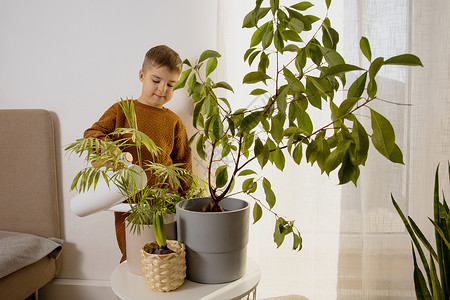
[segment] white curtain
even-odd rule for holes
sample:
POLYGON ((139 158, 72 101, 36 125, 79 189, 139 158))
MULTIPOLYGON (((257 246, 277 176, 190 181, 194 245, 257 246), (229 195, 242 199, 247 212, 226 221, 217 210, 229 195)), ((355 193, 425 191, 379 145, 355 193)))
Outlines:
MULTIPOLYGON (((424 68, 389 67, 379 74, 379 81, 383 83, 383 89, 379 91, 380 98, 411 106, 383 104, 375 108, 390 118, 396 130, 396 140, 403 151, 405 165, 393 165, 374 153, 361 175, 358 188, 343 186, 341 202, 341 227, 339 248, 338 299, 415 299, 412 275, 412 257, 410 240, 390 200, 391 193, 406 214, 410 215, 432 238, 432 227, 427 217, 432 215, 432 200, 435 168, 440 163, 444 172, 450 156, 450 52, 448 46, 450 34, 446 29, 450 24, 448 16, 450 5, 449 1, 437 1, 432 4, 428 1, 406 0, 346 0, 344 11, 352 14, 345 17, 352 21, 345 24, 344 34, 345 48, 348 60, 355 62, 364 59, 349 46, 356 43, 362 34, 370 39, 374 56, 388 57, 408 52, 418 55, 424 64, 424 68)), ((448 178, 443 171, 441 178, 448 178)))
MULTIPOLYGON (((360 36, 366 36, 371 42, 373 56, 389 57, 406 52, 414 53, 421 58, 424 68, 389 67, 378 75, 380 98, 397 104, 381 102, 371 107, 390 118, 396 131, 396 140, 403 152, 405 165, 391 164, 373 149, 363 170, 357 188, 351 185, 338 186, 335 173, 328 177, 320 174, 316 165, 312 168, 303 161, 300 167, 289 162, 284 172, 265 170, 263 175, 270 178, 277 195, 277 212, 295 220, 303 235, 303 250, 297 252, 290 250, 291 240, 277 250, 272 240, 274 220, 267 213, 261 221, 251 227, 249 254, 260 265, 262 276, 258 291, 258 299, 291 295, 291 299, 415 299, 412 275, 412 258, 409 238, 391 202, 391 192, 405 213, 413 217, 431 237, 432 229, 426 217, 432 216, 433 175, 438 162, 445 166, 450 158, 450 34, 450 2, 446 0, 431 1, 423 0, 346 0, 332 2, 331 22, 341 33, 340 47, 348 63, 364 63, 365 59, 358 52, 360 36)), ((227 94, 235 107, 250 106, 259 100, 247 97, 250 87, 242 86, 242 75, 250 70, 242 60, 244 51, 248 48, 251 32, 241 28, 243 16, 254 7, 254 1, 218 0, 218 49, 222 56, 219 79, 228 81, 235 90, 235 95, 227 94)), ((313 1, 320 15, 325 1, 313 1)))

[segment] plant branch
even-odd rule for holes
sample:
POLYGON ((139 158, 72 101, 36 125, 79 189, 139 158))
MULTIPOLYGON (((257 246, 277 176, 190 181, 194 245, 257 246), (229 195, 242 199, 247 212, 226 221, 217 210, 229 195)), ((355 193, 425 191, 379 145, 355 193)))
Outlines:
MULTIPOLYGON (((226 195, 230 189, 236 175, 240 168, 238 168, 241 155, 241 149, 243 137, 243 134, 242 134, 239 139, 237 156, 235 164, 235 168, 233 171, 230 181, 225 189, 219 197, 219 199, 223 199, 226 195)), ((211 172, 212 171, 208 172, 211 173, 211 172)))

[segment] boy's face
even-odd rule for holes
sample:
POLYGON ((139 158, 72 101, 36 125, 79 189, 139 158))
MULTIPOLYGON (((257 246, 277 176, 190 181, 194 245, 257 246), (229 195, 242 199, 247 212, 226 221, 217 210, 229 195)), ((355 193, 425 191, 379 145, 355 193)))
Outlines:
POLYGON ((164 104, 168 102, 172 98, 173 94, 173 86, 178 80, 180 74, 176 71, 173 71, 164 66, 157 67, 153 66, 148 66, 145 71, 140 70, 139 75, 139 80, 143 83, 141 96, 138 99, 141 103, 158 108, 162 108, 164 104))

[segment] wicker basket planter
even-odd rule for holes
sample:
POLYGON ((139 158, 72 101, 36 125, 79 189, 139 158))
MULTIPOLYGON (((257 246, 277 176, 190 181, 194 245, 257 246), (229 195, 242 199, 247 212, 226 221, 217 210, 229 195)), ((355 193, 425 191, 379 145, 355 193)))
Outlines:
POLYGON ((148 253, 148 249, 152 247, 151 244, 146 244, 141 250, 142 272, 146 285, 153 290, 163 292, 168 292, 176 289, 182 285, 186 276, 185 245, 179 241, 171 240, 167 240, 167 246, 175 252, 173 253, 162 255, 148 253))

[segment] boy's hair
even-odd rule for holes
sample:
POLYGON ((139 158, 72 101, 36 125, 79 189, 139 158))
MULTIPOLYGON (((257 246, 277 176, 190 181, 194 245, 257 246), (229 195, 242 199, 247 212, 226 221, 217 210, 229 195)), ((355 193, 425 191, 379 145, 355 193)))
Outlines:
POLYGON ((146 53, 142 67, 142 70, 145 72, 147 68, 151 66, 157 67, 166 66, 169 70, 174 71, 181 72, 181 65, 182 61, 178 53, 169 47, 165 45, 160 45, 152 48, 146 53))

